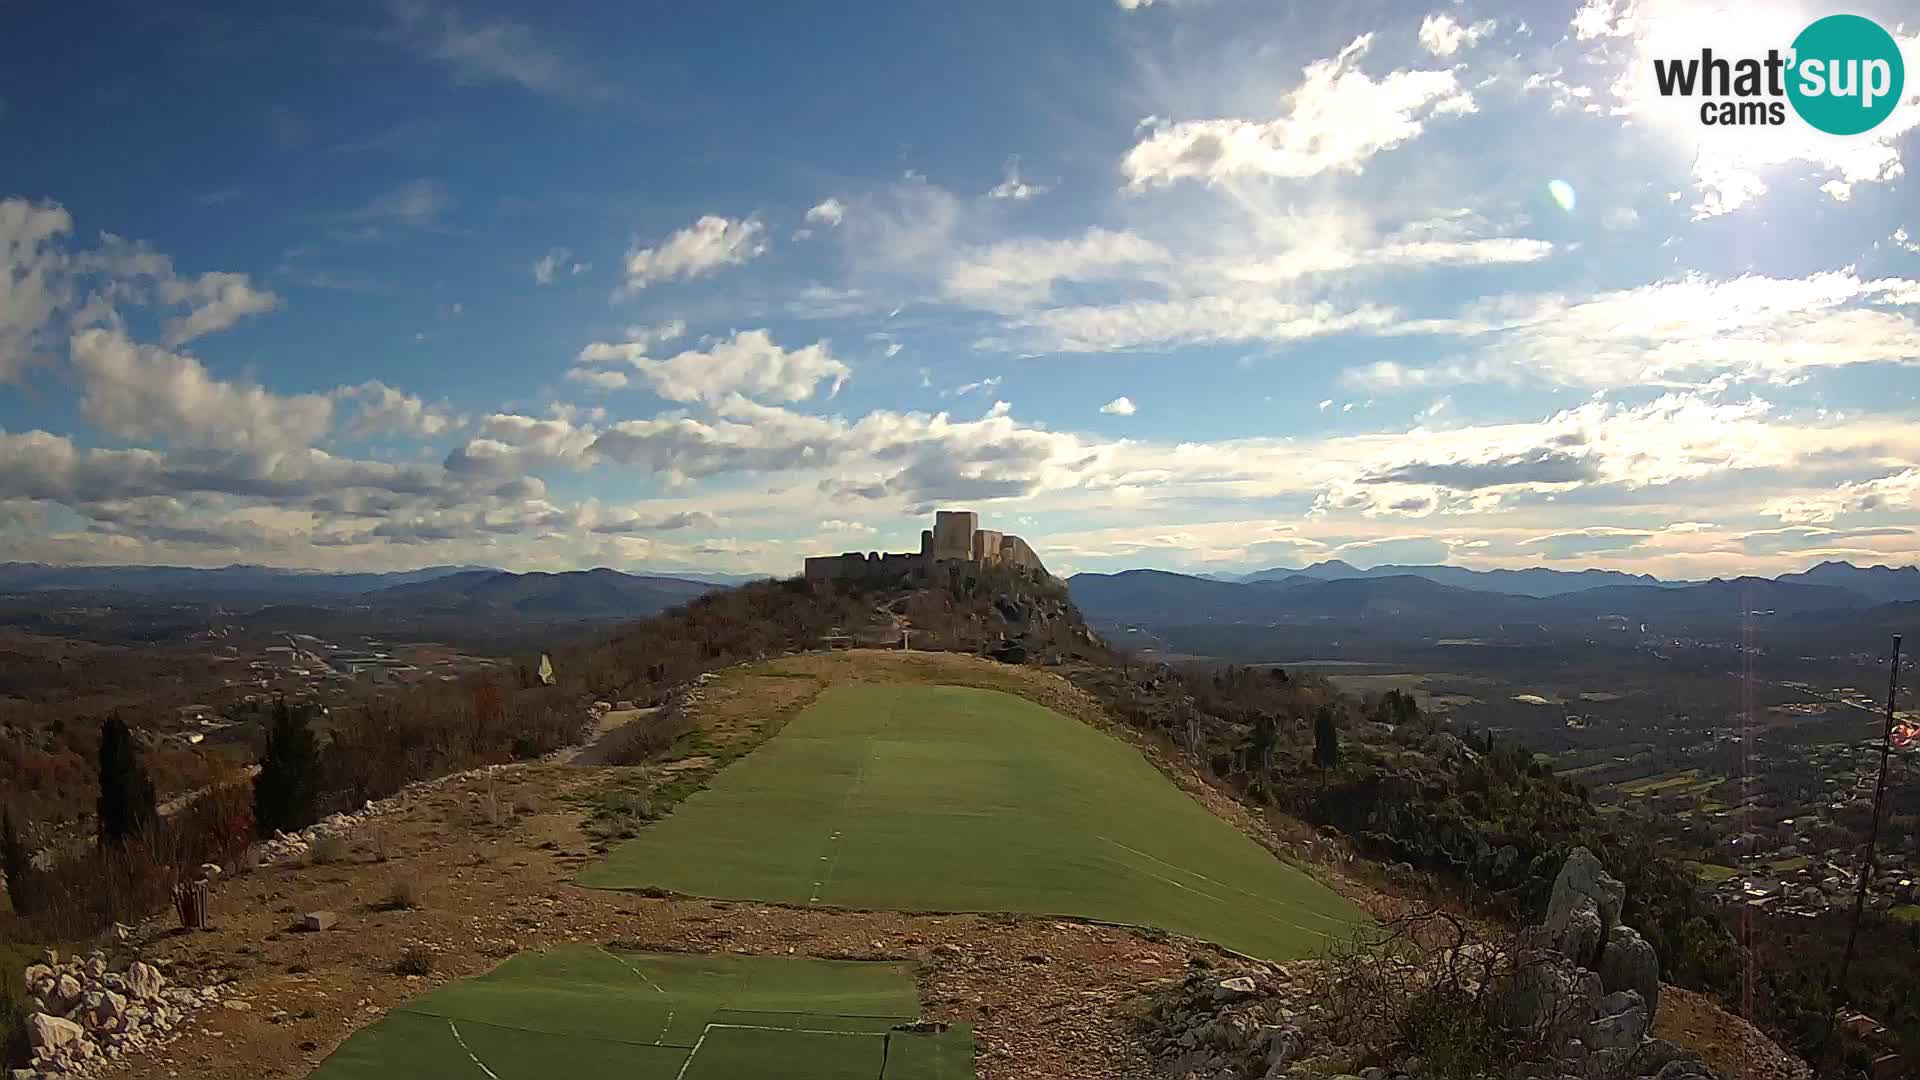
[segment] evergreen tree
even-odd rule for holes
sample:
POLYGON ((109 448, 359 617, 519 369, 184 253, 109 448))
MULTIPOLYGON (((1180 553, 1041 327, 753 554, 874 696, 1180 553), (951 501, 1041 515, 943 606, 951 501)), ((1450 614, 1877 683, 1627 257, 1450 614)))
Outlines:
POLYGON ((1263 713, 1255 717, 1252 728, 1251 745, 1252 769, 1263 776, 1271 771, 1275 752, 1279 739, 1279 719, 1270 713, 1263 713))
POLYGON ((319 746, 303 712, 291 709, 282 697, 276 704, 266 746, 253 787, 256 826, 263 837, 272 835, 276 830, 294 832, 311 824, 319 817, 320 775, 319 746))
POLYGON ((1315 737, 1314 762, 1318 768, 1329 769, 1337 766, 1339 753, 1338 733, 1335 723, 1334 710, 1329 706, 1323 705, 1317 712, 1315 720, 1315 737))
POLYGON ((30 876, 33 871, 30 856, 10 807, 0 814, 0 870, 4 870, 7 881, 7 890, 14 914, 23 916, 32 914, 32 901, 30 876))
POLYGON ((98 843, 103 846, 120 846, 158 819, 154 786, 139 758, 133 734, 117 713, 108 717, 102 726, 98 762, 99 795, 97 805, 98 843))

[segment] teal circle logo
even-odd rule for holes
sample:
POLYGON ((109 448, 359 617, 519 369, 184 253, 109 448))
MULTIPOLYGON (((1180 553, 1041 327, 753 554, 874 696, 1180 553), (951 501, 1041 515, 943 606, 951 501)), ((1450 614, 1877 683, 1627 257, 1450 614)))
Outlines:
POLYGON ((1824 17, 1807 26, 1793 41, 1793 61, 1786 92, 1796 113, 1815 129, 1834 135, 1851 135, 1868 131, 1886 119, 1900 102, 1904 86, 1904 66, 1901 51, 1891 34, 1871 20, 1851 13, 1824 17))

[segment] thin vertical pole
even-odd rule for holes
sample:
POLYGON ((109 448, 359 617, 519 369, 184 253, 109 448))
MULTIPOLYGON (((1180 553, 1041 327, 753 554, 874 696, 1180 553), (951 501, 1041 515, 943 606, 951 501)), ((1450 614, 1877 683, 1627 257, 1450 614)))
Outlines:
POLYGON ((1895 700, 1898 689, 1902 637, 1896 634, 1893 638, 1890 680, 1878 776, 1873 801, 1871 827, 1857 881, 1850 928, 1834 987, 1834 1000, 1815 1066, 1816 1074, 1825 1064, 1841 1002, 1844 998, 1848 971, 1854 954, 1866 896, 1875 869, 1876 849, 1895 722, 1895 700))

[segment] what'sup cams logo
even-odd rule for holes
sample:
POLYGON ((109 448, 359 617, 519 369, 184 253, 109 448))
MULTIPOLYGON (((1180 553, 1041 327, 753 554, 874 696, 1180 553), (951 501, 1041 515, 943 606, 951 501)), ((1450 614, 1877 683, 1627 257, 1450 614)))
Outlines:
POLYGON ((1851 135, 1869 131, 1888 117, 1902 98, 1905 65, 1898 44, 1888 32, 1873 21, 1857 15, 1841 14, 1818 19, 1800 32, 1786 52, 1769 48, 1764 56, 1725 57, 1706 47, 1696 56, 1654 60, 1655 83, 1661 97, 1701 98, 1699 123, 1710 126, 1779 126, 1787 122, 1787 105, 1808 125, 1828 134, 1851 135))

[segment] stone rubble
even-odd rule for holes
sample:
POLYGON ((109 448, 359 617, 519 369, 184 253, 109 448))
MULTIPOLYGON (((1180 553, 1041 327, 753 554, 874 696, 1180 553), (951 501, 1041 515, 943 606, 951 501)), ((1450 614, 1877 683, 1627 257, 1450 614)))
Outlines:
MULTIPOLYGON (((1488 996, 1489 1015, 1537 1049, 1509 1071, 1508 1080, 1714 1080, 1718 1076, 1693 1053, 1650 1034, 1660 988, 1657 957, 1638 932, 1618 922, 1625 891, 1585 848, 1572 852, 1555 882, 1545 924, 1524 935, 1497 975, 1467 983, 1469 991, 1488 996)), ((1255 964, 1238 971, 1198 969, 1154 1007, 1145 1023, 1145 1038, 1156 1057, 1158 1074, 1173 1080, 1354 1080, 1349 1068, 1367 1063, 1358 1080, 1426 1080, 1425 1062, 1408 1049, 1347 1046, 1342 1021, 1317 997, 1312 977, 1323 961, 1302 961, 1280 966, 1255 964), (1390 1060, 1369 1062, 1368 1052, 1390 1060)), ((1462 946, 1458 956, 1474 966, 1493 954, 1486 945, 1462 946)), ((1373 963, 1395 963, 1383 955, 1373 963)))
POLYGON ((31 1012, 26 1021, 33 1066, 12 1071, 11 1080, 69 1080, 94 1076, 111 1069, 121 1058, 155 1049, 183 1032, 189 1016, 201 1010, 235 1001, 216 986, 202 989, 174 986, 158 968, 138 959, 117 970, 102 951, 66 958, 50 949, 40 962, 25 967, 23 980, 31 1012))

